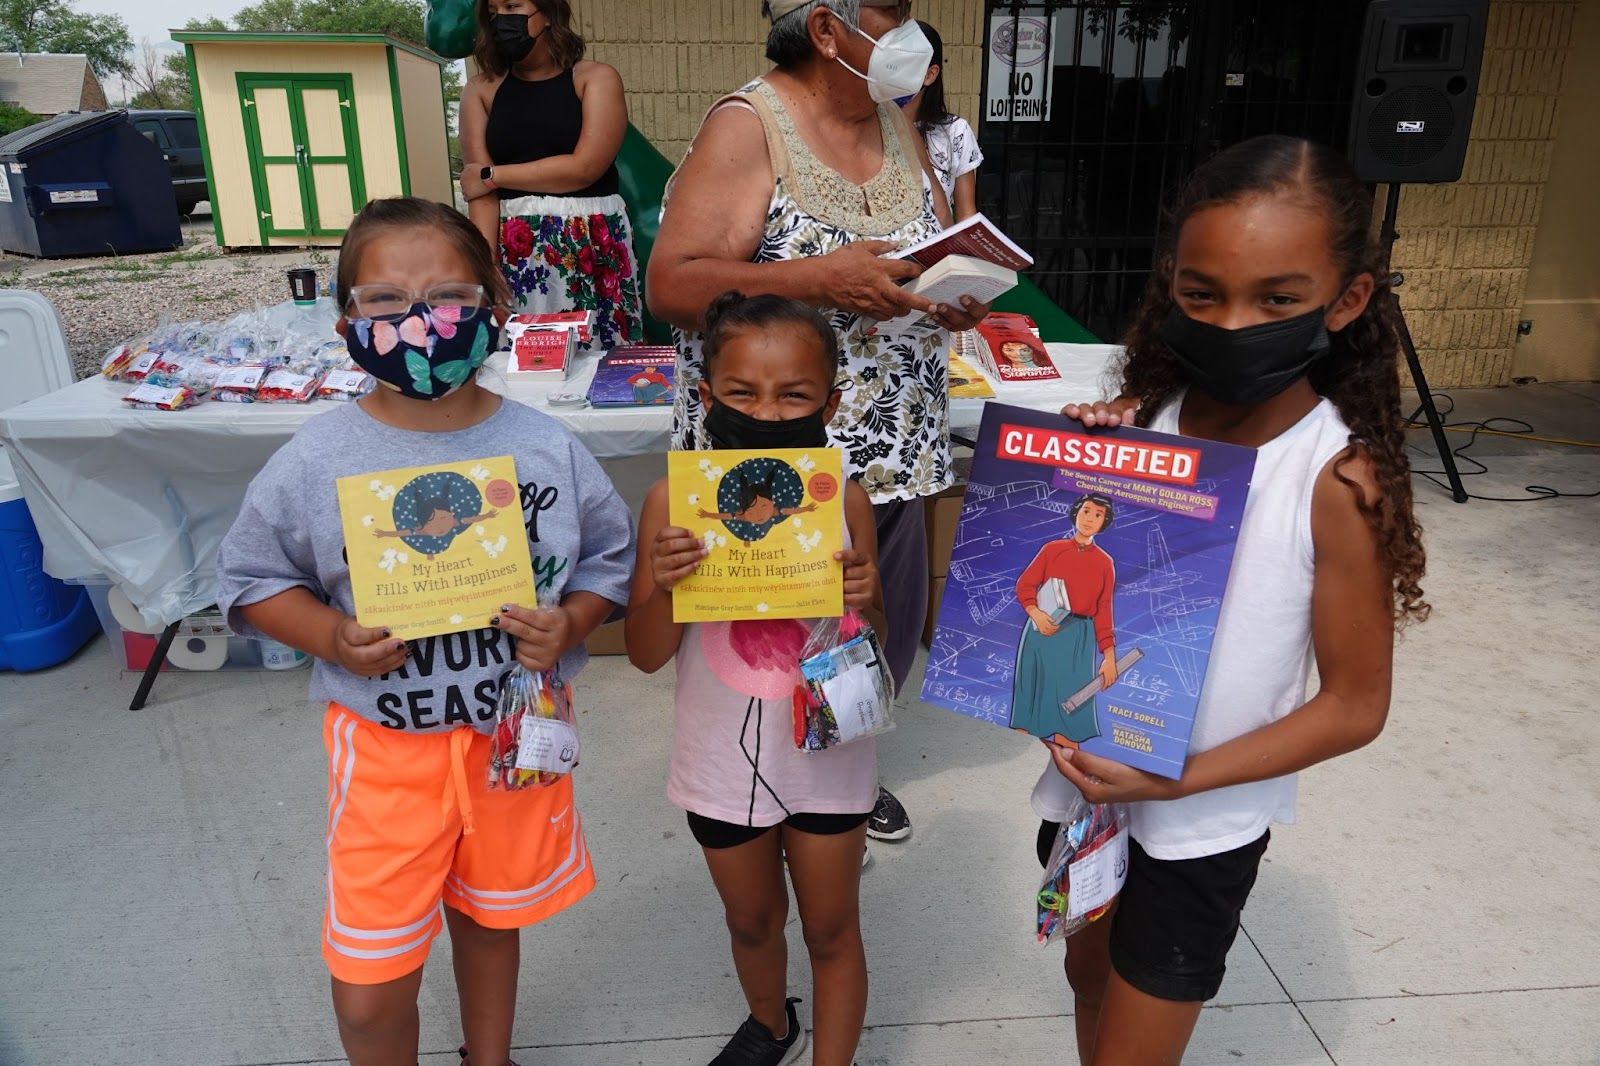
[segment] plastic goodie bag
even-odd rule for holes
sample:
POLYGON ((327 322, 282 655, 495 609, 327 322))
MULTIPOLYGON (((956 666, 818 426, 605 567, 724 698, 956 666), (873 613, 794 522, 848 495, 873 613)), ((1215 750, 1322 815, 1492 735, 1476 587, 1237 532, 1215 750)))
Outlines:
POLYGON ((571 686, 561 679, 558 667, 536 674, 517 664, 507 673, 502 681, 491 739, 489 788, 515 789, 549 786, 567 775, 579 764, 579 747, 571 686))
POLYGON ((1042 945, 1076 933, 1107 913, 1125 881, 1128 867, 1129 818, 1125 804, 1091 804, 1080 795, 1075 798, 1067 819, 1062 822, 1046 865, 1045 878, 1037 894, 1037 939, 1042 945))
POLYGON ((800 658, 801 683, 796 686, 793 699, 796 748, 819 753, 891 729, 894 687, 878 640, 870 625, 853 609, 841 617, 816 620, 800 658))

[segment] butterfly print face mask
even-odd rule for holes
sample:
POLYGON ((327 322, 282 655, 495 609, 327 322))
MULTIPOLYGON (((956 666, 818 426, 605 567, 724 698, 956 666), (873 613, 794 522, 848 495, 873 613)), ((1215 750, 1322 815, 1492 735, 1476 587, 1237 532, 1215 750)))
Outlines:
POLYGON ((489 308, 432 307, 416 302, 403 317, 378 319, 360 318, 348 320, 345 341, 352 360, 383 385, 415 400, 437 400, 461 387, 499 346, 499 329, 489 308))

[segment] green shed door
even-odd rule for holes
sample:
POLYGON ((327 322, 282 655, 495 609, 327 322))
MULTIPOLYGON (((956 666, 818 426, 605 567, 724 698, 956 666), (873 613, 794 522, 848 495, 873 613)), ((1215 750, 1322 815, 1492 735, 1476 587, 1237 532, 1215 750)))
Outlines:
POLYGON ((335 236, 342 234, 365 198, 350 75, 277 75, 240 73, 238 79, 262 242, 272 237, 335 236))

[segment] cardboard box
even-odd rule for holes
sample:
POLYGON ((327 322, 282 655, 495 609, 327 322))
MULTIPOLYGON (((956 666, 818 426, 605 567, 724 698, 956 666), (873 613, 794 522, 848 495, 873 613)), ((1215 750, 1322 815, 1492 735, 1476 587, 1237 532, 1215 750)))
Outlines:
POLYGON ((626 655, 623 621, 619 620, 601 626, 592 632, 586 643, 587 650, 591 656, 626 655))
POLYGON ((947 583, 947 578, 939 577, 930 580, 929 599, 929 606, 922 637, 924 645, 930 647, 937 618, 941 599, 947 583))
POLYGON ((965 489, 965 485, 957 485, 927 499, 924 506, 929 538, 929 571, 932 578, 945 578, 948 573, 949 563, 955 540, 965 489))

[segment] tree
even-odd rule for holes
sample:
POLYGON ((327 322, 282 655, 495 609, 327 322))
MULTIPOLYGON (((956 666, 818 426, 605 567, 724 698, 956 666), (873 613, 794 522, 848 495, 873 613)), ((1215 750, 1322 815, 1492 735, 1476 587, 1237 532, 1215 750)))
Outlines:
MULTIPOLYGON (((384 33, 409 42, 426 46, 423 19, 424 8, 421 0, 260 0, 237 11, 233 19, 238 29, 259 32, 384 33)), ((458 99, 460 92, 460 78, 453 64, 442 68, 446 99, 458 99)))
POLYGON ((131 58, 131 70, 125 76, 126 83, 134 91, 129 105, 136 108, 189 110, 191 106, 191 93, 181 55, 164 54, 153 46, 148 37, 142 40, 139 49, 131 58), (174 70, 171 63, 176 59, 178 68, 174 70))
POLYGON ((120 16, 82 13, 71 9, 68 0, 0 0, 0 50, 65 54, 84 54, 97 75, 102 78, 115 74, 126 75, 132 71, 132 43, 126 23, 120 16))
POLYGON ((0 102, 0 137, 36 123, 42 120, 40 116, 19 106, 0 102))
MULTIPOLYGON (((233 29, 251 32, 382 33, 413 43, 424 44, 423 6, 420 0, 261 0, 236 12, 233 29)), ((186 59, 182 52, 163 55, 146 40, 137 53, 127 56, 127 79, 136 90, 131 102, 136 107, 192 109, 192 101, 186 59)), ((225 32, 231 28, 223 19, 214 17, 188 20, 182 29, 193 32, 225 32)), ((442 70, 446 100, 459 99, 461 85, 459 74, 452 64, 442 70)), ((0 0, 1 8, 23 0, 0 0)))

